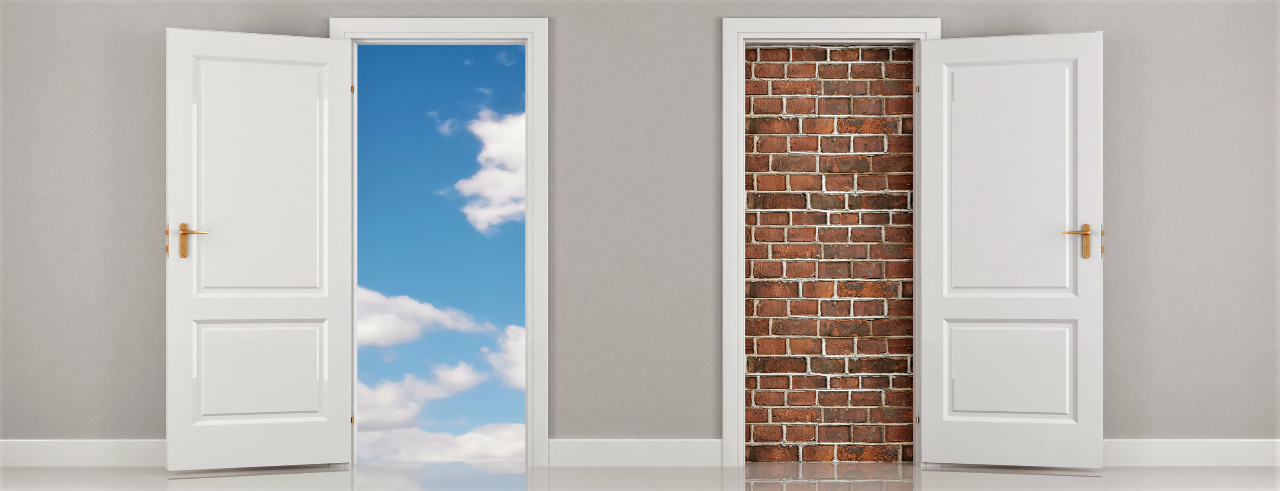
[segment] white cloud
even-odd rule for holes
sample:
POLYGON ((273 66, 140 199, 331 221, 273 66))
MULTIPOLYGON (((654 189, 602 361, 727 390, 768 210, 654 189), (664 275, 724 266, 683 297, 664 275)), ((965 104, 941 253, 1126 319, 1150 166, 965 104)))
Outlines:
POLYGON ((382 381, 372 389, 362 383, 358 383, 357 394, 359 429, 361 433, 414 427, 419 413, 426 402, 450 397, 455 394, 469 390, 486 380, 487 376, 476 371, 464 361, 454 366, 438 365, 433 368, 436 381, 432 383, 417 378, 411 374, 406 374, 401 382, 382 381))
POLYGON ((492 324, 478 322, 464 312, 454 309, 441 309, 424 302, 420 302, 406 296, 387 297, 378 292, 357 286, 357 336, 359 345, 389 346, 412 341, 418 338, 424 329, 439 328, 463 332, 486 332, 496 329, 492 324))
POLYGON ((453 119, 440 120, 437 112, 432 111, 427 113, 436 123, 436 130, 443 135, 451 136, 454 130, 454 125, 458 122, 453 119))
POLYGON ((474 175, 455 184, 456 189, 469 199, 463 210, 469 221, 479 232, 488 233, 492 227, 507 221, 522 220, 525 214, 525 191, 526 171, 525 138, 526 119, 524 113, 508 115, 500 117, 487 109, 481 111, 478 118, 468 123, 468 129, 481 140, 483 147, 477 159, 482 168, 474 175))
POLYGON ((478 87, 476 90, 487 96, 492 94, 492 90, 487 88, 482 87, 478 87))
POLYGON ((526 386, 526 329, 519 326, 508 326, 503 335, 498 341, 499 350, 495 352, 486 347, 481 348, 487 360, 504 383, 513 388, 524 390, 526 386))
POLYGON ((498 54, 497 59, 498 62, 506 66, 512 66, 518 61, 505 51, 503 51, 498 54))
POLYGON ((358 459, 363 460, 415 462, 461 461, 472 462, 517 462, 525 460, 525 424, 489 424, 477 427, 462 435, 427 432, 419 428, 394 429, 383 431, 361 432, 358 439, 358 459))

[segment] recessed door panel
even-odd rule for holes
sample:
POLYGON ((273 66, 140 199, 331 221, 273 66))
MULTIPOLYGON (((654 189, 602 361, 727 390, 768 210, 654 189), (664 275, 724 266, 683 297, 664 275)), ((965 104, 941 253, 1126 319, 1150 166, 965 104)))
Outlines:
POLYGON ((1005 417, 1024 415, 1069 415, 1074 392, 1072 359, 1074 354, 1074 323, 1045 321, 1012 322, 948 321, 948 365, 950 384, 950 415, 969 417, 982 416, 1005 417))
POLYGON ((268 60, 215 58, 196 60, 197 213, 199 225, 213 232, 192 244, 201 267, 198 272, 200 292, 249 293, 253 291, 281 293, 318 290, 323 284, 325 241, 324 183, 327 158, 325 147, 328 112, 326 69, 324 65, 268 60))
POLYGON ((317 413, 321 407, 321 383, 327 374, 324 349, 325 327, 323 322, 268 322, 245 323, 197 323, 198 349, 197 354, 202 416, 230 415, 247 416, 293 413, 317 413))
POLYGON ((1026 293, 1066 291, 1073 286, 1073 242, 1059 233, 1072 227, 1074 191, 1074 62, 1070 60, 1020 60, 1000 63, 959 63, 946 65, 950 102, 945 126, 947 151, 945 169, 949 179, 946 191, 950 207, 947 224, 950 293, 1026 293))

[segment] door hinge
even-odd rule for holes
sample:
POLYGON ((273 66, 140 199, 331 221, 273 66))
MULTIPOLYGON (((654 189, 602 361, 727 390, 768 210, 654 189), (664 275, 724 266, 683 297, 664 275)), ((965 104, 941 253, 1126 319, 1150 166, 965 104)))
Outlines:
POLYGON ((354 424, 355 420, 355 418, 353 417, 351 417, 351 423, 354 424))
POLYGON ((921 418, 917 417, 916 416, 915 421, 918 425, 920 423, 920 419, 921 418))
POLYGON ((351 92, 353 92, 354 94, 355 90, 354 86, 351 86, 351 92))
POLYGON ((920 91, 920 87, 919 86, 915 86, 915 92, 919 93, 918 92, 920 91))
POLYGON ((167 223, 166 225, 166 229, 164 233, 165 237, 165 245, 164 250, 167 258, 169 255, 169 231, 167 228, 167 223))

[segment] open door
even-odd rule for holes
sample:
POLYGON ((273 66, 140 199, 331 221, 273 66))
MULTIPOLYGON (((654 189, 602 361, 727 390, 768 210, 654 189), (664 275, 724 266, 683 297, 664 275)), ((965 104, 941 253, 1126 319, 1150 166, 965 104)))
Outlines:
POLYGON ((353 186, 351 118, 352 47, 348 40, 169 29, 167 43, 167 210, 169 239, 166 292, 168 469, 181 470, 352 462, 353 186))
POLYGON ((917 203, 916 318, 917 366, 916 370, 917 461, 939 463, 1094 468, 1102 466, 1103 217, 1102 188, 1102 33, 922 40, 919 55, 917 203))

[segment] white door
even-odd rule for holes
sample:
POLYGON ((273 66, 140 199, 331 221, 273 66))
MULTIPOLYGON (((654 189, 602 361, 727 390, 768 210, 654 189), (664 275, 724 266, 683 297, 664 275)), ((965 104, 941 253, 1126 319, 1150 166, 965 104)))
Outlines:
POLYGON ((351 43, 345 40, 169 29, 167 45, 167 211, 170 239, 167 267, 167 421, 168 469, 180 470, 351 462, 352 443, 352 236, 351 43), (185 252, 180 243, 180 225, 208 234, 188 234, 185 252))
POLYGON ((922 41, 919 56, 917 215, 916 309, 917 363, 916 370, 917 458, 919 462, 1090 468, 1102 467, 1102 321, 1102 33, 1080 34, 966 38, 922 41), (1092 235, 1066 234, 1088 227, 1092 235))

